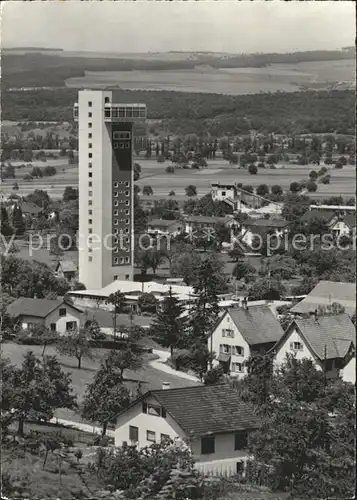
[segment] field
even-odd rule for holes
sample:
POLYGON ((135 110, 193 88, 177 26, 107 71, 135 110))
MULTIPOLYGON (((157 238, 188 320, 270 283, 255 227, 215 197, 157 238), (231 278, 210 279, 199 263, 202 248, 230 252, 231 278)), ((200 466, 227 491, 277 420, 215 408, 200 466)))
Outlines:
POLYGON ((274 64, 261 68, 214 68, 207 66, 198 66, 194 69, 186 69, 159 71, 145 70, 123 71, 86 71, 85 76, 70 78, 66 81, 66 86, 74 88, 98 88, 111 85, 118 85, 123 89, 168 90, 186 92, 216 93, 233 95, 256 94, 262 92, 275 92, 279 91, 292 92, 305 88, 326 88, 339 82, 348 82, 351 87, 355 79, 355 61, 350 60, 306 62, 294 64, 274 64))
MULTIPOLYGON (((299 166, 284 164, 279 164, 277 169, 259 169, 258 175, 250 175, 246 169, 230 166, 226 161, 220 160, 208 161, 208 168, 200 170, 177 169, 174 174, 165 173, 165 169, 169 162, 159 163, 154 159, 147 159, 139 157, 135 159, 140 162, 142 169, 141 179, 136 184, 142 188, 146 185, 151 185, 155 195, 167 196, 170 190, 174 190, 176 195, 185 194, 185 187, 190 184, 195 185, 199 196, 207 194, 210 190, 212 182, 249 184, 255 187, 264 183, 270 186, 278 184, 284 189, 289 189, 290 183, 296 181, 306 180, 310 171, 317 168, 313 165, 299 166)), ((32 166, 39 166, 54 165, 57 169, 57 175, 23 182, 22 177, 31 170, 27 167, 16 169, 16 179, 7 179, 2 183, 1 192, 5 195, 15 192, 12 188, 15 181, 19 184, 17 194, 24 196, 37 189, 45 189, 52 198, 60 198, 66 186, 78 187, 78 166, 68 166, 66 160, 58 160, 50 160, 46 163, 40 162, 32 162, 32 166)), ((351 166, 345 166, 342 170, 330 169, 331 181, 329 185, 318 184, 318 191, 313 194, 314 198, 323 198, 340 195, 346 197, 352 197, 355 193, 355 168, 351 166)), ((18 166, 22 162, 12 162, 14 166, 18 166)))

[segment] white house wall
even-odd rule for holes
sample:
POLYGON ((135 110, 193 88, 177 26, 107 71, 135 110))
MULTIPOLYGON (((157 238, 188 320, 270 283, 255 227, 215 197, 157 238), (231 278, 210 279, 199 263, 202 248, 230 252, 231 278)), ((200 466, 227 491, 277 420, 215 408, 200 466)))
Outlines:
POLYGON ((354 384, 355 384, 356 378, 356 358, 354 357, 350 359, 350 360, 347 364, 342 371, 342 379, 346 382, 350 382, 354 384))
MULTIPOLYGON (((220 353, 220 344, 225 344, 231 346, 241 346, 244 350, 244 356, 231 355, 231 359, 230 370, 232 367, 232 363, 243 363, 249 359, 250 355, 250 349, 249 345, 244 338, 228 313, 222 320, 212 334, 208 339, 208 349, 216 354, 217 358, 220 353), (222 336, 222 330, 229 329, 233 330, 234 334, 233 338, 222 336)), ((246 367, 243 367, 243 371, 239 373, 231 371, 231 375, 234 376, 243 377, 246 373, 246 367)), ((219 361, 215 360, 212 365, 216 366, 219 364, 219 361)))
POLYGON ((150 415, 142 412, 142 403, 144 402, 159 406, 159 405, 155 398, 152 397, 140 402, 122 414, 118 418, 114 435, 115 446, 122 446, 125 441, 130 445, 129 432, 129 427, 132 426, 138 427, 139 437, 138 446, 141 448, 154 444, 146 439, 146 435, 147 431, 152 431, 156 433, 156 442, 160 442, 160 434, 167 434, 172 440, 178 437, 185 438, 185 434, 168 413, 166 418, 150 415))
POLYGON ((47 328, 50 328, 51 323, 56 323, 56 331, 61 334, 65 334, 67 329, 66 328, 66 322, 74 322, 77 324, 77 328, 79 328, 80 324, 81 313, 72 308, 66 304, 64 304, 50 313, 45 320, 45 324, 47 328), (66 310, 66 316, 60 317, 59 314, 59 309, 63 308, 67 309, 66 310))
POLYGON ((276 352, 274 360, 274 365, 277 367, 282 365, 286 360, 287 354, 294 355, 297 360, 308 359, 313 361, 318 369, 322 369, 320 363, 313 354, 300 335, 296 328, 293 328, 289 335, 287 335, 286 339, 281 345, 278 351, 276 352), (298 342, 302 344, 302 350, 294 350, 290 348, 290 342, 298 342))

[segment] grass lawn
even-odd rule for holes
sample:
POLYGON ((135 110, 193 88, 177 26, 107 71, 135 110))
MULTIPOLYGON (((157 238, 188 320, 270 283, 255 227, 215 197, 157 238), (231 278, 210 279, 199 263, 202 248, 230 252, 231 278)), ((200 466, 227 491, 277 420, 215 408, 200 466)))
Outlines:
MULTIPOLYGON (((63 370, 71 375, 72 383, 74 390, 78 396, 79 401, 83 398, 87 384, 91 383, 95 374, 99 367, 102 359, 110 352, 105 349, 94 349, 95 360, 82 359, 82 368, 78 370, 76 359, 65 356, 58 355, 53 346, 49 346, 46 350, 46 354, 51 355, 55 354, 62 366, 63 370)), ((136 388, 139 381, 143 390, 156 389, 161 389, 163 382, 169 382, 172 388, 196 385, 195 382, 173 375, 162 372, 150 366, 148 362, 156 356, 145 354, 143 366, 140 370, 136 372, 130 370, 124 371, 124 377, 128 385, 132 388, 136 388)), ((29 346, 10 343, 2 343, 2 356, 10 359, 13 364, 20 365, 26 352, 32 350, 36 356, 41 356, 43 346, 29 346)))

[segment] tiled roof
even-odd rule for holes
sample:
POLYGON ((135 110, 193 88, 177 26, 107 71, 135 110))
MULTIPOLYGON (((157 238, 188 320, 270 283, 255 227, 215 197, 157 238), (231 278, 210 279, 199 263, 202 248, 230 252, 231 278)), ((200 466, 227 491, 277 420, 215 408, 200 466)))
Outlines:
POLYGON ((349 314, 352 315, 356 309, 356 286, 354 283, 350 283, 327 281, 324 280, 319 282, 313 290, 301 301, 291 309, 291 312, 296 313, 305 313, 312 312, 320 306, 326 306, 335 302, 340 304, 345 307, 345 311, 349 314))
POLYGON ((75 272, 77 271, 77 267, 73 261, 69 260, 64 260, 66 261, 59 261, 58 264, 60 265, 63 272, 75 272))
POLYGON ((20 204, 21 210, 23 214, 28 213, 33 214, 37 214, 41 212, 42 212, 42 208, 32 203, 28 202, 21 202, 20 204))
POLYGON ((326 359, 344 358, 350 348, 351 342, 355 345, 356 339, 356 334, 354 325, 346 314, 332 315, 322 316, 306 318, 296 318, 291 325, 295 324, 318 358, 322 360, 325 358, 325 348, 326 350, 326 359))
POLYGON ((231 317, 236 326, 249 345, 254 345, 272 342, 277 342, 283 335, 283 330, 279 322, 274 315, 271 310, 267 305, 259 306, 252 306, 247 309, 242 308, 232 309, 227 312, 231 317))
POLYGON ((257 227, 278 228, 282 228, 287 226, 290 223, 282 219, 256 219, 254 220, 243 221, 242 225, 248 227, 252 226, 257 227))
POLYGON ((198 223, 205 224, 205 223, 210 224, 225 223, 227 222, 227 218, 223 217, 205 216, 190 216, 185 219, 187 223, 188 222, 198 223))
POLYGON ((178 220, 174 220, 158 219, 154 219, 148 222, 148 226, 149 226, 170 227, 175 224, 180 226, 181 225, 182 227, 182 222, 178 220))
POLYGON ((343 217, 343 221, 351 228, 352 228, 356 227, 356 219, 354 215, 352 214, 348 214, 343 217))
POLYGON ((323 221, 328 222, 335 217, 336 217, 336 215, 333 211, 323 210, 308 210, 300 219, 300 221, 305 222, 309 222, 315 219, 319 219, 323 221))
POLYGON ((260 424, 252 406, 241 401, 235 391, 227 385, 216 385, 212 386, 197 386, 163 390, 155 390, 150 392, 174 419, 185 432, 189 435, 197 437, 215 433, 231 432, 241 430, 258 428, 260 424))
POLYGON ((80 312, 82 312, 81 310, 71 305, 64 303, 64 301, 59 299, 54 300, 44 299, 39 299, 27 298, 23 297, 16 300, 8 306, 7 311, 9 315, 14 317, 18 317, 22 315, 31 316, 42 318, 46 317, 53 311, 58 307, 62 305, 70 308, 76 309, 80 312))

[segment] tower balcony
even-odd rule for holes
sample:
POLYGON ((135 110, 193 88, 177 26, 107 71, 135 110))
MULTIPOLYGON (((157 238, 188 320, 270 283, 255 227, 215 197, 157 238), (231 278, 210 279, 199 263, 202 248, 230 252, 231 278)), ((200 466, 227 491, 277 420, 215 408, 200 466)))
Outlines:
MULTIPOLYGON (((103 118, 105 122, 144 122, 147 117, 147 109, 145 104, 116 104, 108 103, 104 105, 104 114, 103 118)), ((79 113, 79 104, 75 102, 73 110, 73 117, 75 121, 78 121, 79 113)))

